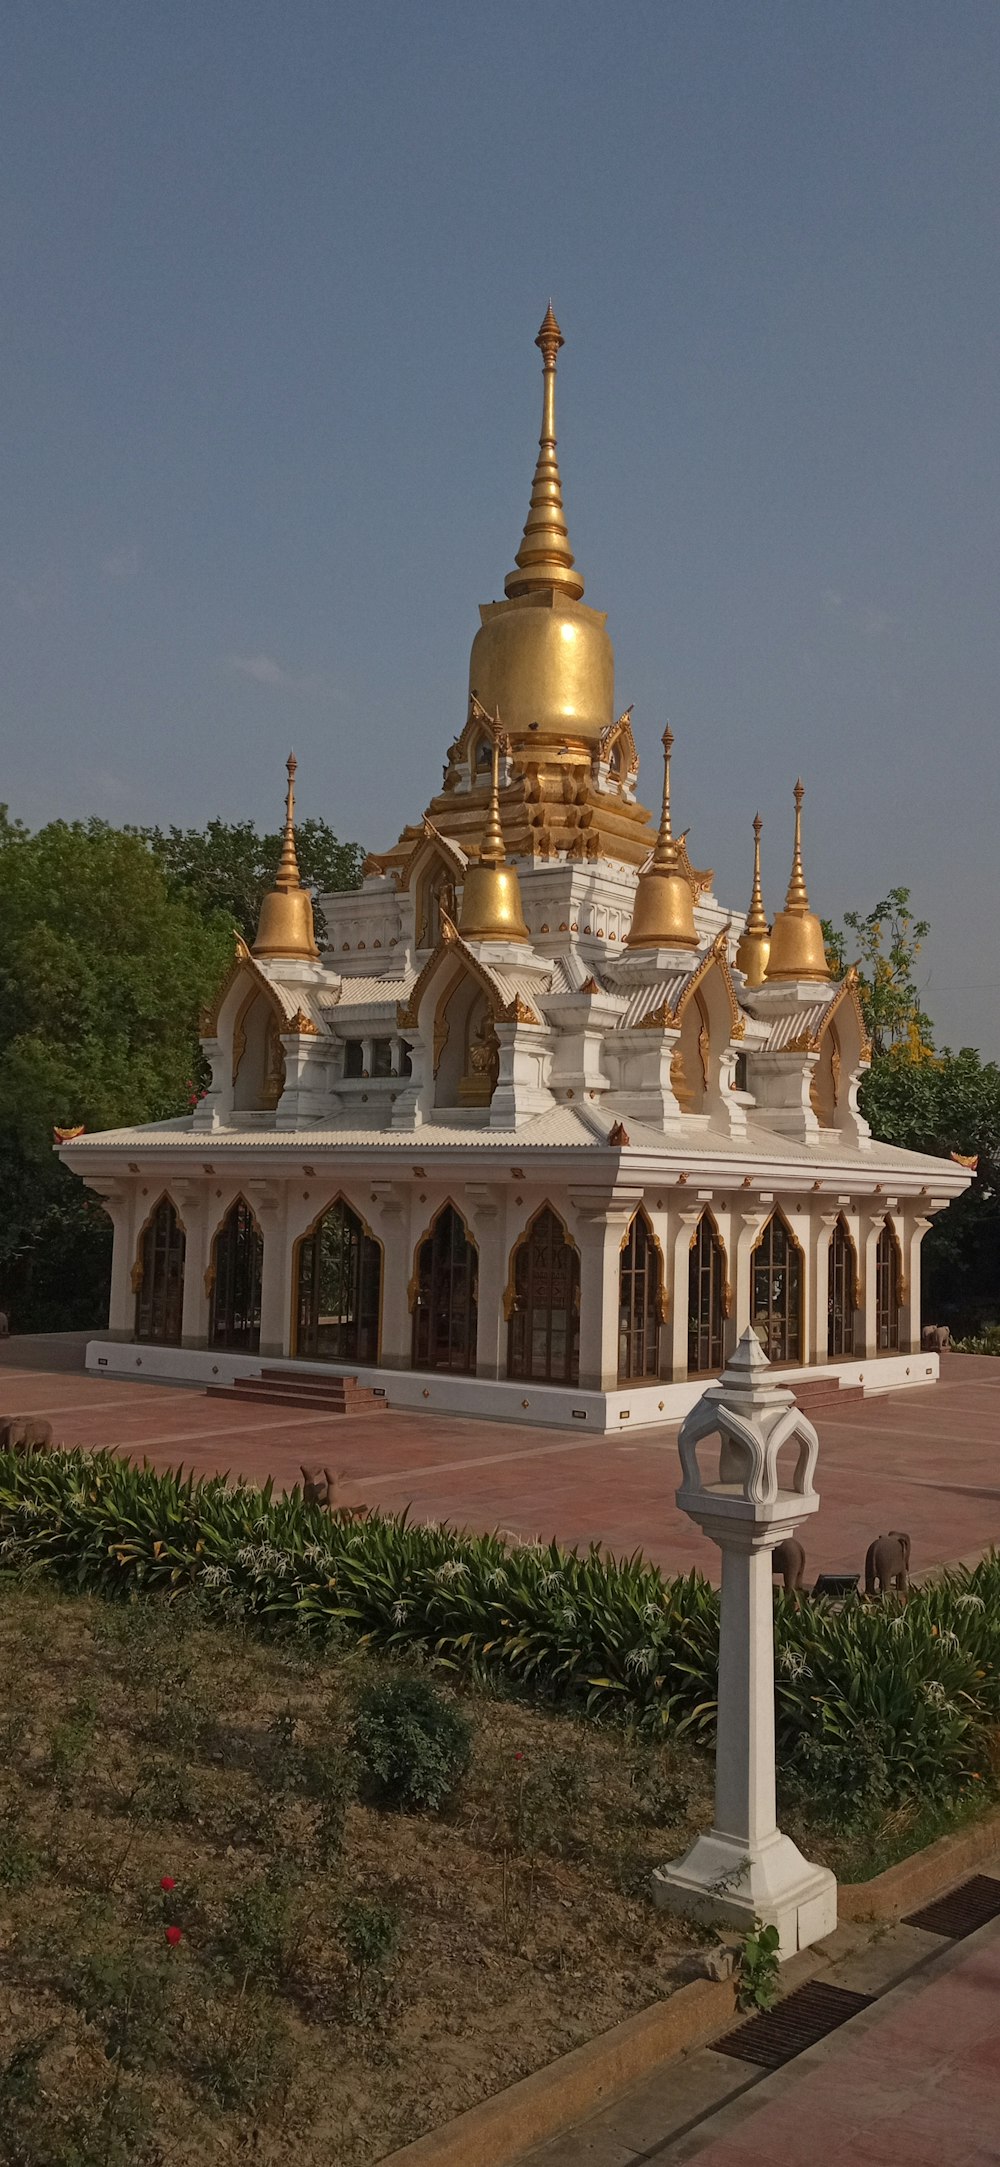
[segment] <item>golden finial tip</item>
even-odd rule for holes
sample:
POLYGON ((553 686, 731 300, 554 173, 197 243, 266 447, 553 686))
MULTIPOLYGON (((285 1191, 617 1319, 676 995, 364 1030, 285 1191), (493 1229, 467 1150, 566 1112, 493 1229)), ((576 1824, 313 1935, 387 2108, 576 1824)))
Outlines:
POLYGON ((550 298, 547 310, 535 341, 545 356, 547 346, 552 348, 553 357, 560 347, 565 343, 564 338, 554 312, 550 298))
POLYGON ((798 778, 795 785, 793 794, 797 805, 801 806, 804 797, 805 787, 801 779, 802 778, 798 778))
POLYGON ((759 839, 763 825, 761 817, 758 810, 754 817, 753 826, 755 836, 759 839))
POLYGON ((674 735, 668 723, 662 735, 661 741, 667 753, 670 753, 675 742, 674 735))

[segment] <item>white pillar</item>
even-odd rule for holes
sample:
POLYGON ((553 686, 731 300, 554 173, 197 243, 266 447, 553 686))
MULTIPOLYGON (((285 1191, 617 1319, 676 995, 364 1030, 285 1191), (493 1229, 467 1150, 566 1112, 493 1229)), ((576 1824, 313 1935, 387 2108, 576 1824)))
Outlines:
POLYGON ((503 1313, 503 1298, 506 1282, 506 1259, 504 1199, 501 1192, 485 1183, 466 1183, 465 1188, 466 1218, 479 1249, 476 1373, 479 1378, 496 1379, 505 1374, 507 1328, 503 1313))
POLYGON ((134 1185, 118 1178, 104 1181, 88 1180, 87 1186, 97 1194, 113 1225, 113 1248, 107 1337, 119 1341, 131 1341, 134 1335, 135 1311, 135 1294, 132 1286, 134 1185))
POLYGON ((748 1327, 721 1380, 708 1389, 682 1425, 679 1442, 683 1478, 676 1501, 721 1548, 722 1574, 714 1824, 684 1855, 653 1874, 654 1897, 659 1906, 749 1930, 757 1920, 778 1927, 782 1959, 835 1930, 836 1882, 828 1869, 811 1865, 776 1825, 772 1551, 820 1502, 811 1482, 818 1448, 817 1435, 786 1388, 769 1382, 769 1366, 754 1332, 748 1327), (704 1483, 698 1463, 698 1444, 716 1434, 722 1439, 718 1483, 704 1483), (778 1489, 780 1449, 793 1441, 799 1448, 792 1489, 778 1489))
POLYGON ((759 1235, 769 1216, 772 1199, 769 1197, 733 1215, 735 1242, 735 1254, 731 1260, 734 1291, 734 1323, 737 1342, 743 1336, 751 1321, 751 1289, 753 1252, 759 1235))
POLYGON ((864 1321, 864 1345, 860 1352, 869 1360, 877 1356, 877 1278, 876 1263, 878 1240, 885 1222, 884 1210, 873 1213, 862 1213, 860 1224, 863 1252, 860 1261, 862 1273, 862 1297, 864 1321))
POLYGON ((209 1197, 205 1184, 175 1181, 170 1184, 170 1193, 185 1232, 184 1274, 181 1335, 181 1343, 184 1347, 202 1349, 207 1348, 209 1333, 210 1298, 205 1281, 208 1260, 206 1228, 209 1197))
POLYGON ((411 1366, 412 1321, 408 1301, 411 1254, 408 1198, 398 1185, 388 1180, 374 1179, 369 1193, 373 1209, 372 1230, 382 1243, 382 1269, 379 1365, 405 1370, 411 1366))
POLYGON ((921 1271, 921 1253, 923 1239, 932 1222, 929 1216, 919 1215, 910 1220, 907 1246, 903 1250, 907 1284, 909 1331, 904 1351, 921 1352, 922 1308, 921 1271))
POLYGON ((608 1391, 617 1390, 621 1243, 630 1220, 642 1199, 642 1192, 590 1192, 574 1189, 569 1192, 575 1212, 580 1254, 580 1386, 581 1390, 608 1391))
POLYGON ((809 1346, 806 1359, 814 1363, 827 1363, 829 1355, 829 1252, 839 1215, 836 1211, 817 1214, 814 1238, 814 1266, 812 1279, 813 1299, 811 1306, 811 1323, 808 1329, 809 1346))
POLYGON ((692 1202, 689 1207, 681 1211, 675 1223, 672 1250, 672 1294, 669 1331, 671 1335, 671 1379, 675 1382, 685 1380, 688 1368, 689 1280, 691 1246, 704 1207, 700 1203, 692 1202))
POLYGON ((260 1355, 264 1358, 289 1355, 291 1342, 291 1254, 286 1232, 286 1191, 270 1183, 251 1182, 245 1185, 245 1194, 260 1227, 263 1240, 261 1295, 260 1355))

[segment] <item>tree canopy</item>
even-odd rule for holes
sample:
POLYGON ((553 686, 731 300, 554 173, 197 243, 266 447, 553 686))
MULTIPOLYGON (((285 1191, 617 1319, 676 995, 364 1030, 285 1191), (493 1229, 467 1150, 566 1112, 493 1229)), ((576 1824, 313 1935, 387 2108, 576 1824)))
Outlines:
MULTIPOLYGON (((0 1225, 0 1301, 16 1329, 58 1329, 104 1321, 111 1226, 97 1199, 54 1157, 53 1126, 98 1129, 165 1118, 188 1110, 200 1075, 197 1016, 212 997, 232 958, 235 928, 252 941, 262 895, 277 867, 281 836, 260 837, 252 825, 210 822, 204 830, 122 830, 96 819, 53 823, 33 833, 0 806, 0 1165, 5 1210, 0 1225)), ((298 836, 303 877, 329 887, 354 885, 362 855, 354 844, 340 845, 324 822, 305 822, 298 836)))
MULTIPOLYGON (((137 831, 173 882, 192 897, 203 916, 221 912, 250 945, 255 936, 263 896, 273 883, 281 852, 282 831, 260 835, 252 822, 229 824, 214 818, 203 829, 147 828, 137 831)), ((302 882, 315 891, 341 891, 359 886, 364 853, 360 845, 340 842, 325 820, 307 819, 296 827, 296 845, 302 882)), ((324 931, 322 913, 315 909, 317 937, 321 939, 324 931)))
POLYGON ((846 913, 842 930, 823 925, 833 975, 841 978, 849 963, 857 960, 859 993, 872 1046, 872 1066, 861 1087, 860 1106, 876 1137, 903 1148, 946 1158, 953 1153, 979 1161, 971 1188, 933 1223, 923 1246, 924 1314, 966 1329, 1000 1319, 1000 1064, 984 1060, 974 1047, 937 1049, 917 978, 917 961, 929 924, 913 915, 910 889, 896 886, 869 914, 846 913))

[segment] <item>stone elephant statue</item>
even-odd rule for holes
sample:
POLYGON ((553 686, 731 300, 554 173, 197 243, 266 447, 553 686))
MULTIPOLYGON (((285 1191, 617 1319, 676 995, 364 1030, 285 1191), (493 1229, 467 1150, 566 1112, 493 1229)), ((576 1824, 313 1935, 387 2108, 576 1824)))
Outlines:
POLYGON ((788 1538, 776 1545, 772 1553, 772 1577, 782 1576, 785 1593, 795 1593, 803 1588, 805 1561, 805 1553, 802 1545, 793 1538, 788 1538))
POLYGON ((878 1537, 869 1547, 865 1561, 865 1596, 872 1597, 877 1591, 883 1596, 893 1588, 904 1594, 908 1591, 911 1544, 909 1534, 893 1531, 878 1537))
POLYGON ((921 1344, 923 1351, 947 1352, 951 1346, 951 1332, 947 1325, 928 1324, 922 1327, 921 1344))
POLYGON ((25 1453, 37 1450, 51 1450, 53 1443, 52 1423, 39 1417, 29 1416, 10 1416, 0 1418, 0 1450, 25 1453))

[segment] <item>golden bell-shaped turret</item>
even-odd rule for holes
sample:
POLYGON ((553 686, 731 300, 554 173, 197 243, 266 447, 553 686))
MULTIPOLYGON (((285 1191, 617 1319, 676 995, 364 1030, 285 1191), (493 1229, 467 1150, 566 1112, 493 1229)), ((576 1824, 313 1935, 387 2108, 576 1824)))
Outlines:
POLYGON ((458 930, 464 938, 528 941, 528 930, 524 918, 517 870, 507 863, 499 809, 499 742, 494 735, 492 747, 492 766, 490 796, 486 827, 477 862, 470 864, 465 870, 458 930))
POLYGON ((506 731, 518 742, 527 739, 540 749, 575 740, 592 747, 614 720, 614 656, 604 614, 583 604, 584 581, 569 545, 556 447, 555 394, 557 354, 565 341, 550 305, 536 340, 543 359, 543 416, 529 509, 515 565, 505 580, 505 600, 481 606, 481 627, 472 646, 469 691, 489 713, 501 712, 506 731))
POLYGON ((762 899, 760 868, 760 838, 763 826, 758 812, 753 823, 755 840, 753 880, 751 902, 735 957, 736 968, 744 974, 748 990, 756 990, 764 982, 770 951, 771 935, 762 899))
POLYGON ((297 768, 295 756, 290 753, 287 763, 286 815, 281 855, 273 889, 263 896, 258 927, 252 953, 257 957, 314 959, 319 955, 315 939, 311 894, 301 883, 295 841, 294 808, 294 778, 297 768))
POLYGON ((771 933, 770 949, 766 970, 766 982, 828 981, 830 975, 821 923, 818 917, 810 911, 802 864, 801 845, 801 809, 805 786, 798 779, 795 786, 795 835, 792 870, 784 910, 776 915, 771 933))
POLYGON ((658 836, 651 861, 638 878, 631 924, 625 945, 631 949, 656 948, 698 949, 698 937, 695 923, 692 888, 680 865, 678 844, 672 837, 670 794, 670 764, 673 735, 668 726, 663 733, 664 775, 661 820, 658 836))

